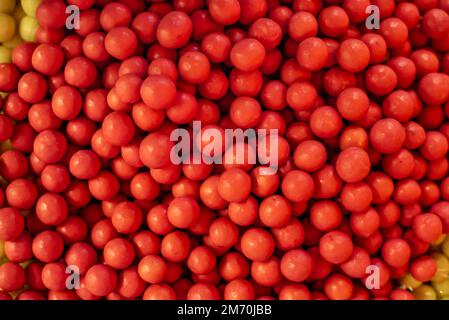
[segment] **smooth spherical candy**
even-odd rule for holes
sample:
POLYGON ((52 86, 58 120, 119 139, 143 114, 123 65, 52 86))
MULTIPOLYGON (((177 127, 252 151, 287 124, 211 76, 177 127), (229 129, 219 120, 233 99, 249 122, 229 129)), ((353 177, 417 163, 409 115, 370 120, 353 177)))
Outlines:
POLYGON ((305 280, 309 277, 312 272, 313 268, 313 260, 309 253, 305 251, 300 249, 292 250, 287 252, 283 255, 280 263, 280 267, 281 271, 285 278, 291 281, 296 282, 301 282, 305 280))
POLYGON ((354 286, 351 280, 343 275, 339 274, 334 274, 327 279, 324 285, 324 290, 326 294, 330 299, 335 300, 349 300, 353 293, 354 286))
POLYGON ((35 49, 33 53, 31 62, 34 69, 45 75, 53 75, 57 73, 61 68, 64 61, 64 55, 62 50, 59 46, 51 44, 41 44, 35 49))
POLYGON ((26 281, 25 272, 23 268, 19 264, 12 262, 6 262, 0 266, 0 288, 6 292, 10 292, 15 291, 21 289, 25 285, 26 281))
POLYGON ((60 161, 64 156, 67 150, 67 141, 63 135, 59 132, 55 130, 46 130, 39 133, 36 137, 33 143, 33 152, 38 158, 46 163, 55 163, 60 161))
POLYGON ((410 272, 413 277, 417 280, 423 282, 429 281, 435 274, 437 270, 437 265, 435 261, 431 256, 426 256, 424 255, 412 261, 410 267, 410 272))
POLYGON ((341 224, 343 217, 342 212, 340 208, 337 203, 329 200, 324 200, 316 202, 311 208, 310 211, 310 221, 313 226, 317 229, 321 231, 328 231, 332 230, 336 228, 341 224))
POLYGON ((172 200, 169 205, 167 212, 167 216, 170 223, 174 226, 178 228, 187 228, 191 227, 195 223, 196 223, 200 215, 200 208, 197 202, 193 198, 187 197, 180 197, 172 200))
POLYGON ((25 179, 17 179, 9 183, 5 191, 6 199, 9 205, 20 210, 27 210, 31 208, 35 203, 38 195, 38 191, 35 184, 31 180, 25 179))
POLYGON ((114 270, 110 266, 100 264, 96 264, 90 268, 87 272, 85 276, 85 281, 86 289, 91 293, 95 295, 100 297, 105 296, 112 292, 115 288, 117 283, 117 276, 114 270))
POLYGON ((111 220, 114 227, 118 232, 126 234, 130 234, 138 230, 141 224, 143 219, 141 209, 135 204, 131 202, 121 202, 114 207, 112 214, 111 220))
POLYGON ((436 105, 441 104, 448 100, 449 96, 449 88, 448 90, 449 82, 449 77, 447 74, 439 73, 428 73, 419 81, 418 88, 418 93, 421 98, 424 102, 432 105, 436 105))
POLYGON ((372 201, 373 197, 373 193, 369 185, 362 182, 346 184, 341 191, 341 200, 344 207, 349 210, 357 212, 367 210, 372 201))
POLYGON ((311 71, 315 71, 319 70, 325 66, 329 57, 328 50, 327 46, 325 42, 319 38, 315 37, 311 37, 302 41, 298 46, 296 54, 296 58, 299 65, 307 70, 311 71))
POLYGON ((242 128, 248 128, 256 126, 260 120, 262 112, 261 107, 257 100, 249 97, 239 97, 232 102, 230 110, 230 117, 234 124, 242 128))
POLYGON ((283 193, 287 199, 294 202, 307 201, 312 197, 314 188, 314 182, 311 176, 307 173, 303 171, 297 170, 293 170, 288 172, 282 181, 281 188, 283 193))
POLYGON ((122 26, 128 26, 131 21, 132 17, 132 13, 129 7, 124 4, 120 3, 110 3, 105 6, 101 12, 100 19, 100 23, 102 27, 105 31, 108 31, 115 27, 122 26))
POLYGON ((261 222, 265 225, 269 227, 281 227, 287 224, 290 219, 292 211, 290 203, 283 196, 274 195, 264 199, 260 204, 259 209, 259 218, 261 222))
POLYGON ((219 23, 225 25, 232 24, 238 21, 240 17, 241 13, 241 6, 238 0, 227 0, 223 1, 217 0, 211 0, 208 5, 208 10, 213 19, 219 23))
POLYGON ((116 238, 109 241, 105 246, 103 250, 103 256, 106 263, 110 266, 115 269, 125 269, 130 266, 134 259, 135 255, 134 249, 132 245, 129 241, 120 238, 116 238))
POLYGON ((205 246, 198 246, 191 251, 187 260, 188 267, 193 273, 198 274, 206 274, 214 269, 216 262, 216 258, 213 251, 209 248, 205 246))
POLYGON ((68 170, 64 166, 60 165, 48 165, 42 170, 41 175, 41 181, 44 188, 51 192, 61 192, 67 189, 70 183, 70 176, 68 170))
POLYGON ((81 150, 74 153, 70 159, 69 165, 70 173, 74 176, 79 179, 90 179, 94 177, 99 172, 101 165, 100 160, 96 153, 90 150, 81 150))
POLYGON ((386 118, 378 121, 373 125, 370 131, 370 142, 373 147, 378 151, 382 153, 393 153, 399 151, 405 141, 406 137, 406 133, 404 127, 397 120, 390 118, 386 118))
POLYGON ((141 142, 139 150, 140 158, 143 164, 150 168, 161 168, 165 167, 171 163, 171 148, 173 145, 169 138, 169 136, 161 132, 154 132, 145 137, 141 142))
POLYGON ((46 263, 54 261, 58 259, 62 255, 64 247, 63 241, 59 234, 54 231, 48 230, 40 233, 35 236, 32 243, 32 250, 35 257, 39 260, 46 263))
POLYGON ((83 242, 78 242, 73 244, 66 250, 65 255, 65 261, 67 265, 77 265, 81 274, 85 274, 90 267, 95 264, 97 258, 97 254, 95 250, 92 246, 87 244, 83 242))
POLYGON ((62 196, 55 193, 46 193, 39 198, 36 204, 36 214, 40 221, 47 225, 53 225, 53 226, 61 224, 67 217, 68 213, 68 208, 67 203, 62 196))
POLYGON ((338 134, 341 129, 342 125, 342 119, 336 109, 329 106, 323 106, 315 109, 310 116, 310 130, 316 135, 321 138, 330 138, 334 137, 338 134))
POLYGON ((137 39, 136 35, 132 30, 127 27, 115 27, 109 31, 106 35, 104 43, 105 43, 105 48, 108 53, 115 58, 121 60, 125 59, 131 56, 135 51, 137 47, 137 39))
POLYGON ((297 167, 308 172, 312 172, 317 170, 321 168, 324 164, 326 162, 327 154, 326 150, 323 144, 315 140, 306 140, 298 144, 294 152, 293 157, 294 162, 297 167))
POLYGON ((287 93, 287 102, 290 107, 296 111, 309 111, 315 106, 315 102, 318 96, 316 89, 310 82, 296 82, 289 86, 287 93))
POLYGON ((319 244, 319 251, 322 257, 327 261, 334 264, 340 264, 344 262, 349 259, 353 251, 353 244, 351 238, 346 234, 340 231, 332 231, 327 233, 320 239, 319 244))
POLYGON ((200 83, 204 81, 208 78, 210 71, 210 64, 206 56, 202 52, 189 51, 181 56, 178 63, 178 69, 181 77, 185 80, 190 83, 200 83))
POLYGON ((28 72, 21 77, 18 83, 17 88, 18 93, 20 97, 25 101, 29 103, 37 103, 41 101, 45 97, 47 90, 47 83, 45 79, 39 74, 35 72, 28 72))
POLYGON ((353 182, 357 182, 363 180, 369 173, 371 167, 371 163, 368 155, 366 151, 360 148, 356 147, 352 147, 344 150, 338 156, 336 165, 336 169, 339 176, 345 181, 350 183, 353 182))
POLYGON ((36 16, 41 26, 50 29, 58 29, 65 26, 66 18, 66 6, 64 2, 59 0, 49 0, 45 1, 42 1, 41 5, 38 6, 36 12, 36 16))
POLYGON ((287 25, 288 33, 293 40, 299 42, 309 37, 313 37, 317 35, 318 31, 318 23, 314 15, 305 11, 301 11, 294 14, 290 13, 290 17, 287 20, 287 25))
POLYGON ((323 9, 320 13, 318 20, 320 31, 325 35, 331 37, 337 37, 343 35, 347 30, 349 26, 349 18, 346 12, 343 8, 336 6, 330 6, 323 9))
POLYGON ((260 67, 264 61, 266 52, 264 47, 257 39, 247 38, 235 43, 230 52, 230 59, 232 64, 238 69, 242 71, 253 71, 260 67))
POLYGON ((431 213, 428 213, 415 216, 413 220, 413 230, 416 236, 423 241, 430 243, 437 241, 441 235, 443 231, 443 226, 440 218, 435 214, 431 213))
POLYGON ((165 15, 161 19, 157 28, 157 38, 160 44, 164 47, 168 49, 175 49, 183 47, 189 40, 192 33, 192 21, 189 16, 185 13, 180 11, 173 11, 165 15))
POLYGON ((269 232, 263 229, 257 228, 253 228, 248 230, 242 235, 241 240, 241 245, 242 253, 249 259, 255 261, 261 261, 265 260, 270 257, 274 250, 275 245, 272 237, 269 232))
POLYGON ((95 64, 90 60, 86 58, 82 57, 77 57, 68 61, 65 66, 64 73, 64 77, 67 83, 75 87, 81 88, 85 88, 89 87, 93 85, 96 79, 98 73, 95 64))
POLYGON ((160 75, 151 75, 143 81, 140 91, 141 96, 144 103, 151 108, 156 110, 165 109, 169 108, 175 101, 176 97, 176 87, 172 80, 166 76, 160 75))
POLYGON ((397 48, 403 44, 407 40, 408 34, 408 29, 405 23, 401 19, 397 18, 390 17, 390 18, 385 19, 381 22, 380 27, 380 33, 383 37, 390 48, 397 48))
POLYGON ((105 140, 109 143, 116 146, 123 146, 129 143, 133 139, 135 132, 135 127, 133 122, 131 118, 125 113, 116 111, 118 112, 112 112, 105 117, 102 123, 102 132, 105 140))
POLYGON ((354 247, 353 252, 350 258, 345 262, 341 266, 342 271, 347 275, 354 278, 361 278, 365 277, 367 268, 371 263, 370 255, 365 249, 358 247, 354 247))
POLYGON ((344 69, 350 72, 359 72, 366 68, 369 63, 370 59, 370 52, 368 47, 362 40, 354 39, 345 39, 338 47, 336 55, 336 59, 339 65, 344 69))
POLYGON ((244 200, 249 196, 251 189, 251 180, 249 175, 241 169, 237 168, 233 168, 225 171, 220 177, 218 183, 218 192, 223 199, 230 202, 240 202, 244 200), (237 190, 235 187, 237 184, 239 187, 237 190))
POLYGON ((391 239, 384 243, 382 250, 382 256, 385 262, 391 266, 396 268, 400 268, 407 264, 409 260, 411 255, 411 251, 410 247, 406 241, 401 239, 391 239))
POLYGON ((347 88, 340 93, 337 98, 337 108, 340 114, 343 118, 347 120, 354 121, 362 119, 368 111, 370 102, 368 97, 365 92, 360 89, 356 88, 347 88))
POLYGON ((175 262, 179 262, 185 260, 189 253, 191 244, 190 239, 187 234, 180 231, 174 231, 164 236, 161 243, 161 253, 163 257, 170 261, 175 262))
POLYGON ((5 207, 0 209, 0 239, 3 241, 15 240, 21 235, 24 229, 24 218, 17 209, 9 207, 5 207))
POLYGON ((63 120, 70 120, 75 118, 80 112, 82 108, 82 97, 78 90, 73 87, 69 86, 61 86, 53 93, 52 102, 52 110, 57 117, 63 120))
POLYGON ((385 95, 391 92, 396 86, 398 82, 398 77, 392 68, 386 65, 379 64, 371 67, 366 71, 365 76, 365 84, 368 90, 372 93, 380 96, 385 95))

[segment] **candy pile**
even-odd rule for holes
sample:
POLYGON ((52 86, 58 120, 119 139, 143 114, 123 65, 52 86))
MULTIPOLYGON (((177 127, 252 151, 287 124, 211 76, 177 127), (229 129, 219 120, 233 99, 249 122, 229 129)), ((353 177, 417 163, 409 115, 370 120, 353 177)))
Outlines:
POLYGON ((16 46, 24 41, 35 41, 37 32, 39 28, 39 24, 35 18, 35 12, 41 0, 23 0, 19 1, 13 0, 0 0, 0 63, 11 63, 12 51, 16 46))
POLYGON ((402 288, 410 290, 414 293, 415 298, 421 300, 449 300, 449 236, 443 237, 434 244, 433 252, 431 256, 437 262, 437 269, 433 277, 428 283, 424 283, 416 279, 412 274, 408 273, 403 276, 400 281, 402 288))
POLYGON ((0 236, 6 261, 0 267, 0 299, 37 299, 405 299, 447 297, 448 285, 448 262, 446 256, 432 252, 449 231, 449 120, 449 0, 396 1, 392 0, 117 0, 43 0, 35 14, 40 26, 36 34, 38 43, 24 43, 13 49, 12 64, 0 64, 0 90, 10 93, 0 104, 0 142, 8 142, 11 148, 0 155, 0 174, 5 182, 0 191, 0 236), (192 163, 190 153, 180 165, 172 154, 178 143, 169 137, 175 132, 193 133, 196 122, 202 127, 191 143, 202 155, 225 156, 225 163, 192 163), (251 139, 230 144, 225 138, 225 129, 257 129, 271 132, 254 147, 251 139), (65 13, 68 5, 76 5, 80 12, 65 13), (280 167, 274 175, 266 172, 274 163, 280 167), (433 284, 437 293, 431 297, 426 283, 433 284))

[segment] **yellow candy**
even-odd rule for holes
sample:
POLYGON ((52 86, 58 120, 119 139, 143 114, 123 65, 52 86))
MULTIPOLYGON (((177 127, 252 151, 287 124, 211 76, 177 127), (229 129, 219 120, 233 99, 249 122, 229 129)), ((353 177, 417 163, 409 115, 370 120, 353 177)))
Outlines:
POLYGON ((433 282, 437 282, 442 281, 449 278, 449 260, 444 254, 437 252, 436 252, 432 254, 432 258, 436 261, 437 265, 437 271, 435 275, 432 279, 433 282))
POLYGON ((9 15, 4 13, 0 13, 0 42, 8 41, 10 39, 14 36, 16 30, 16 26, 15 21, 13 17, 9 15))
POLYGON ((448 258, 449 256, 449 237, 448 235, 441 245, 441 250, 448 258))
POLYGON ((0 13, 11 13, 13 12, 16 5, 16 0, 0 0, 0 13))
POLYGON ((409 273, 408 273, 404 275, 400 280, 401 287, 411 290, 418 288, 423 283, 417 280, 409 273))
POLYGON ((16 33, 13 38, 3 43, 4 46, 8 48, 13 49, 18 45, 23 42, 23 41, 18 33, 16 33))
POLYGON ((427 285, 423 285, 419 287, 414 291, 414 295, 417 300, 437 300, 437 294, 436 292, 431 286, 427 285))
POLYGON ((445 280, 438 282, 432 282, 432 285, 438 294, 440 298, 444 297, 449 296, 449 279, 445 279, 445 280))
POLYGON ((35 36, 36 32, 39 27, 39 23, 38 23, 37 19, 36 19, 32 17, 29 16, 25 17, 20 21, 19 32, 22 39, 28 42, 34 42, 35 40, 35 36))
POLYGON ((15 9, 13 13, 13 16, 16 21, 19 21, 26 16, 26 14, 23 9, 20 3, 19 2, 15 9))
POLYGON ((21 0, 21 4, 24 11, 27 15, 31 17, 35 17, 36 15, 36 11, 41 2, 41 0, 21 0))
POLYGON ((6 47, 7 46, 0 46, 0 63, 10 63, 12 60, 12 51, 11 49, 6 47))

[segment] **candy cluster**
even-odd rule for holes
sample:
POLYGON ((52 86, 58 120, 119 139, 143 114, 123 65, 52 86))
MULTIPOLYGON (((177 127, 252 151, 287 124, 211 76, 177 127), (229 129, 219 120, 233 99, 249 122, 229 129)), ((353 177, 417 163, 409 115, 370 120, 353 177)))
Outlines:
MULTIPOLYGON (((433 253, 449 231, 449 101, 449 0, 118 0, 43 0, 36 10, 35 42, 22 43, 12 51, 12 63, 0 63, 0 91, 8 93, 0 102, 0 142, 4 142, 0 160, 0 247, 0 299, 337 299, 400 299, 443 298, 449 296, 449 261, 444 254, 433 253), (174 132, 194 133, 194 122, 202 128, 189 143, 204 156, 225 156, 223 162, 174 160, 174 132), (251 128, 268 132, 263 140, 225 141, 226 131, 242 132, 251 128), (275 158, 277 167, 267 174, 275 158), (430 281, 437 290, 430 293, 430 281)), ((449 252, 447 239, 442 251, 449 252)))

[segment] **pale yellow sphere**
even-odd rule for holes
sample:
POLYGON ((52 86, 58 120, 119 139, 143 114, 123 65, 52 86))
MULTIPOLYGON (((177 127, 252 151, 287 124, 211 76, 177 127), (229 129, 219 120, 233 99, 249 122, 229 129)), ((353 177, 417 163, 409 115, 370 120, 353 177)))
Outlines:
POLYGON ((0 12, 3 13, 11 13, 13 12, 16 5, 16 0, 0 0, 0 12))
POLYGON ((15 21, 13 17, 9 15, 4 13, 0 13, 0 42, 4 42, 9 40, 10 39, 14 36, 16 30, 16 26, 15 21))
POLYGON ((3 43, 3 47, 4 46, 10 49, 13 49, 18 45, 22 43, 23 43, 23 41, 19 34, 20 33, 16 33, 13 38, 3 43))
POLYGON ((9 48, 5 46, 1 45, 0 48, 0 63, 11 63, 12 59, 12 49, 9 48))
POLYGON ((418 288, 423 283, 417 280, 409 273, 407 273, 400 279, 400 283, 402 288, 408 289, 410 290, 418 288))
POLYGON ((35 17, 36 15, 36 11, 39 6, 41 2, 41 0, 21 0, 21 4, 24 11, 28 16, 35 17))
POLYGON ((432 285, 435 290, 438 294, 439 298, 441 298, 449 296, 449 279, 445 279, 445 280, 438 282, 432 282, 432 285))
POLYGON ((39 27, 39 23, 38 23, 37 19, 34 18, 29 16, 25 16, 20 22, 19 31, 20 35, 24 41, 30 42, 34 42, 35 40, 36 32, 39 27))
POLYGON ((432 254, 432 258, 436 261, 437 265, 437 271, 432 279, 432 281, 437 282, 442 281, 449 278, 449 259, 443 254, 439 252, 436 252, 432 254))
POLYGON ((423 285, 419 287, 413 292, 413 293, 416 299, 419 300, 437 300, 437 293, 431 286, 427 285, 423 285))

